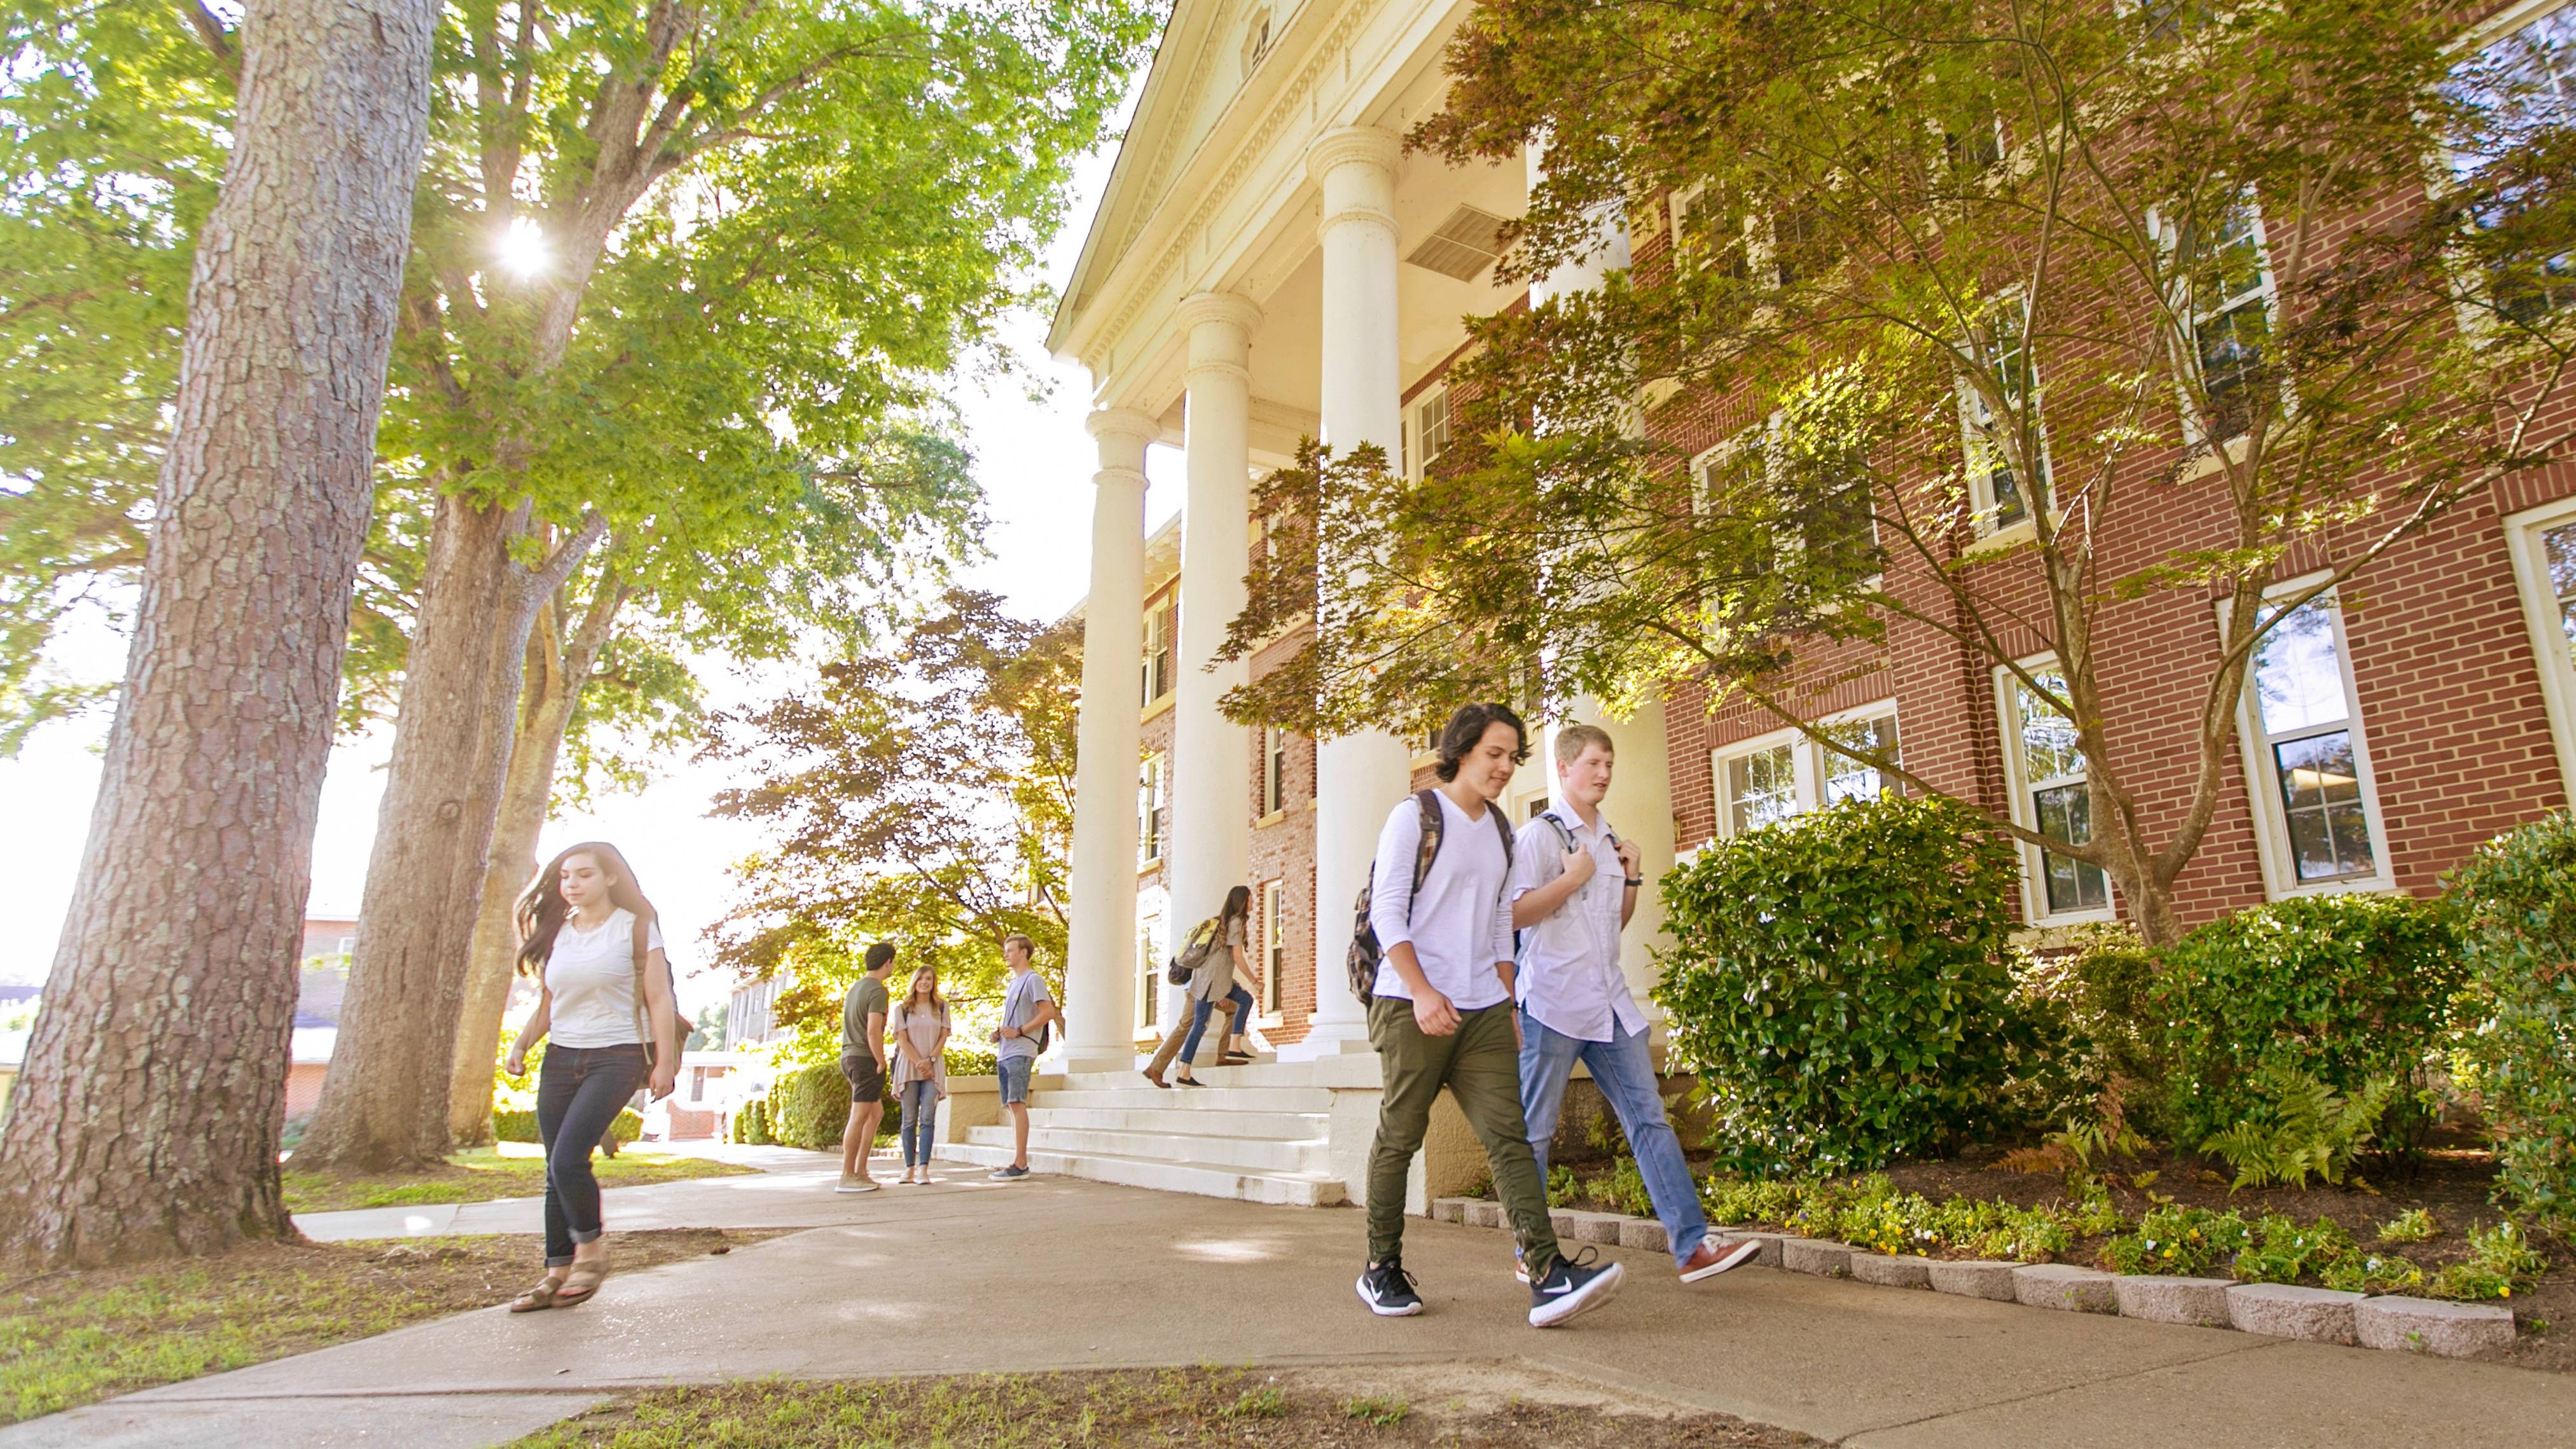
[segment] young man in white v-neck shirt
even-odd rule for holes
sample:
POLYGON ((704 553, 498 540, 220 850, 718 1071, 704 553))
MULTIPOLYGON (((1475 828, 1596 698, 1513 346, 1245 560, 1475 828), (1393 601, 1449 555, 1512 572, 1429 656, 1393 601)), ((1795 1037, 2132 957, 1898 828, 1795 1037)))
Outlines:
POLYGON ((1622 1127, 1684 1283, 1696 1283, 1731 1270, 1758 1255, 1758 1243, 1719 1245, 1707 1241, 1707 1220, 1678 1141, 1667 1119, 1649 1050, 1646 1019, 1633 1000, 1621 968, 1621 932, 1635 911, 1643 881, 1637 845, 1620 839, 1601 812, 1616 766, 1611 738, 1596 726, 1574 724, 1558 729, 1552 752, 1561 803, 1526 825, 1517 838, 1511 887, 1511 925, 1525 932, 1517 976, 1522 1104, 1536 1167, 1544 1181, 1548 1150, 1573 1066, 1582 1061, 1622 1127))
POLYGON ((1382 1060, 1381 1108, 1367 1174, 1368 1263, 1356 1286, 1361 1300, 1379 1316, 1411 1316, 1425 1306, 1400 1258, 1410 1161, 1421 1146, 1437 1095, 1445 1086, 1485 1148, 1495 1186, 1531 1275, 1531 1326, 1555 1327, 1611 1298, 1623 1277, 1618 1263, 1572 1262, 1560 1253, 1523 1120, 1513 1002, 1513 938, 1506 889, 1512 852, 1509 827, 1498 802, 1528 752, 1524 725, 1505 705, 1481 704, 1460 708, 1440 733, 1437 789, 1397 803, 1381 833, 1371 883, 1369 925, 1381 952, 1369 1010, 1369 1035, 1382 1060), (1435 852, 1416 887, 1428 807, 1440 820, 1435 852))

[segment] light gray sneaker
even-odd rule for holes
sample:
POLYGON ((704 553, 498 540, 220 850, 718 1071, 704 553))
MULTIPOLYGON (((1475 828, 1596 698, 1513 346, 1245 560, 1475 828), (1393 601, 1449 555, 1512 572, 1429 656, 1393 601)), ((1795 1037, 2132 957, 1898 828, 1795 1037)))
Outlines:
POLYGON ((1015 1181, 1028 1177, 1031 1173, 1029 1168, 1021 1166, 1006 1166, 988 1174, 988 1181, 1002 1182, 1015 1181))
POLYGON ((845 1173, 840 1178, 835 1192, 847 1194, 867 1193, 878 1190, 882 1185, 872 1178, 865 1178, 845 1173))

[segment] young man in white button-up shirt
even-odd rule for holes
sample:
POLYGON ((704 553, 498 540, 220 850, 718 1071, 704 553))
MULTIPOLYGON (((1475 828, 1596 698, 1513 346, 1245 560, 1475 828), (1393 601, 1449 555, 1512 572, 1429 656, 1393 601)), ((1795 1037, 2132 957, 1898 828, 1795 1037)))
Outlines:
POLYGON ((1381 1106, 1367 1173, 1368 1263, 1356 1286, 1360 1299, 1380 1317, 1421 1313, 1424 1305, 1400 1259, 1409 1164, 1422 1144, 1434 1102, 1445 1086, 1485 1148, 1493 1181, 1530 1272, 1533 1327, 1554 1327, 1610 1298, 1623 1278, 1620 1264, 1570 1260, 1560 1253, 1522 1116, 1514 1021, 1509 828, 1498 801, 1528 751, 1524 726, 1507 706, 1480 703, 1459 709, 1440 733, 1437 789, 1398 803, 1382 831, 1372 874, 1369 924, 1382 952, 1370 994, 1369 1032, 1382 1066, 1381 1106), (1438 821, 1436 850, 1417 887, 1414 877, 1424 842, 1426 810, 1438 821))
POLYGON ((1638 847, 1618 838, 1600 811, 1616 765, 1610 737, 1598 727, 1576 724, 1558 730, 1553 753, 1563 803, 1524 827, 1517 839, 1511 887, 1511 924, 1524 935, 1519 966, 1520 1088, 1535 1165, 1542 1178, 1570 1072, 1582 1060, 1621 1124, 1684 1282, 1698 1282, 1737 1267, 1758 1254, 1758 1243, 1721 1247, 1708 1241, 1706 1219, 1674 1131, 1667 1121, 1649 1051, 1646 1020, 1632 999, 1620 966, 1621 932, 1635 911, 1642 882, 1638 847))

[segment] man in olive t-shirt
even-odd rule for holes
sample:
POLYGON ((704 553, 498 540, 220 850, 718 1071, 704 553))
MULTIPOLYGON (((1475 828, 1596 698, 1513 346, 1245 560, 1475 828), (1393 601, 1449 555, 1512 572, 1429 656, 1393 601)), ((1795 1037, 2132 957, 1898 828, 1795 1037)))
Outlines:
POLYGON ((843 1169, 837 1192, 861 1193, 876 1190, 879 1185, 867 1174, 867 1159, 882 1118, 887 1078, 885 1038, 890 999, 886 983, 896 952, 891 943, 881 942, 869 946, 864 958, 866 972, 851 988, 845 1000, 841 1069, 851 1089, 851 1106, 843 1143, 843 1169))

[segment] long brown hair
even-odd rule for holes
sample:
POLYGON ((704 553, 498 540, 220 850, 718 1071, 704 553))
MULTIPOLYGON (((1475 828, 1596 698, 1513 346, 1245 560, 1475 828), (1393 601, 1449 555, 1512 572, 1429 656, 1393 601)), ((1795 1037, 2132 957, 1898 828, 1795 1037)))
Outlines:
POLYGON ((1220 939, 1222 939, 1225 929, 1235 923, 1249 923, 1250 890, 1247 886, 1239 884, 1229 890, 1220 912, 1220 939))
POLYGON ((937 967, 926 963, 915 968, 901 1005, 908 1012, 920 995, 919 984, 920 976, 927 971, 932 977, 931 1006, 937 1013, 946 1014, 947 1006, 937 986, 937 967))
POLYGON ((566 861, 576 854, 591 854, 611 877, 610 898, 613 906, 630 911, 639 922, 651 923, 655 911, 640 890, 631 867, 617 848, 604 842, 584 842, 567 847, 537 872, 516 903, 514 917, 521 941, 516 966, 521 974, 540 975, 570 909, 560 891, 560 873, 566 861))

